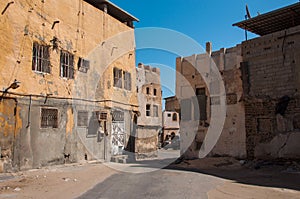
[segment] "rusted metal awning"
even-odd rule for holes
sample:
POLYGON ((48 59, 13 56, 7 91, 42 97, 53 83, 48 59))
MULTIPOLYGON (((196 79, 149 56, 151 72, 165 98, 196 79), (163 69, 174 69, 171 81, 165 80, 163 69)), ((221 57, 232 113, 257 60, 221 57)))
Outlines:
POLYGON ((236 26, 248 31, 256 34, 261 36, 265 35, 290 28, 296 26, 300 25, 300 2, 299 2, 286 7, 281 8, 264 14, 259 15, 255 17, 233 24, 233 26, 236 26))

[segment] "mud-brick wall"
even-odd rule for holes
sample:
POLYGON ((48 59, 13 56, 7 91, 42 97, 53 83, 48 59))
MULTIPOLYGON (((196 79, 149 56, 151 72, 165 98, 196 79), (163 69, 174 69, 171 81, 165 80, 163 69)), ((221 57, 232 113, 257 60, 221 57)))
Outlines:
POLYGON ((242 43, 242 50, 244 73, 249 76, 244 78, 244 84, 248 84, 248 90, 247 94, 250 96, 267 96, 274 98, 282 97, 284 95, 294 95, 295 93, 299 93, 300 89, 299 79, 300 69, 300 26, 298 26, 293 28, 247 41, 242 43))
POLYGON ((137 159, 142 159, 153 158, 157 157, 157 153, 158 135, 159 127, 153 127, 147 126, 149 127, 144 126, 146 127, 138 127, 137 130, 136 145, 136 149, 137 159))
POLYGON ((246 120, 247 138, 247 158, 261 158, 265 159, 272 158, 300 158, 300 148, 299 144, 300 138, 300 97, 298 96, 290 99, 284 114, 276 113, 276 110, 279 105, 280 100, 263 98, 263 99, 252 98, 245 101, 246 120))
POLYGON ((241 66, 242 73, 245 102, 247 146, 247 156, 250 158, 300 158, 300 149, 298 144, 300 140, 299 125, 299 102, 300 46, 299 42, 300 38, 300 25, 293 28, 257 38, 242 43, 242 48, 243 62, 241 66), (288 99, 279 108, 279 102, 284 99, 288 99), (279 114, 277 110, 281 107, 284 113, 279 114))

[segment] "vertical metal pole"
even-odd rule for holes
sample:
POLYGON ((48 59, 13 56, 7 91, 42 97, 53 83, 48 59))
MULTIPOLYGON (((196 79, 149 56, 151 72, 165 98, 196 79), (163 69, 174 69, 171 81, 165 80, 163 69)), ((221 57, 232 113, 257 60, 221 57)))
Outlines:
MULTIPOLYGON (((248 40, 248 36, 246 26, 245 27, 245 36, 246 42, 248 40)), ((246 21, 248 18, 246 14, 245 17, 246 21)))

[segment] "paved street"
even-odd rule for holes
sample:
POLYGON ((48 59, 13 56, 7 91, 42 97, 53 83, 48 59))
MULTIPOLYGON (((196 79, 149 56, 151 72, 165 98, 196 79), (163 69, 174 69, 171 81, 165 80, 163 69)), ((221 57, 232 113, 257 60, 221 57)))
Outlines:
POLYGON ((178 165, 174 164, 167 167, 168 169, 162 168, 164 164, 171 160, 170 156, 176 156, 176 151, 170 150, 162 150, 160 154, 160 158, 167 158, 150 161, 143 161, 135 164, 119 165, 118 170, 122 170, 126 172, 117 173, 108 178, 80 196, 79 199, 91 199, 95 198, 106 199, 122 198, 124 199, 141 198, 154 199, 158 198, 169 199, 184 199, 182 198, 201 199, 211 198, 218 199, 230 199, 234 198, 238 199, 243 198, 247 199, 260 198, 300 198, 300 173, 296 172, 290 173, 285 171, 285 167, 275 165, 264 167, 258 170, 241 167, 239 161, 229 158, 209 158, 191 161, 184 161, 178 165))
POLYGON ((224 183, 222 179, 197 173, 180 171, 162 170, 157 170, 159 171, 141 174, 135 174, 123 173, 114 175, 103 182, 97 185, 91 190, 78 198, 83 199, 92 199, 99 198, 103 199, 116 198, 130 199, 137 198, 158 198, 173 199, 196 198, 207 198, 207 193, 215 187, 224 183))
POLYGON ((300 174, 299 170, 292 169, 292 165, 298 165, 292 162, 290 166, 270 162, 260 164, 260 168, 255 169, 251 166, 251 162, 246 165, 242 166, 240 161, 228 157, 208 158, 196 160, 185 160, 178 164, 173 164, 169 166, 165 165, 172 160, 171 156, 176 156, 177 152, 172 150, 162 150, 159 155, 159 158, 155 160, 138 161, 130 164, 125 164, 90 162, 88 163, 59 165, 21 172, 12 175, 8 174, 4 174, 0 176, 0 198, 27 198, 64 199, 68 198, 89 199, 133 199, 137 198, 154 199, 162 198, 163 199, 208 199, 280 199, 285 198, 300 199, 300 174))

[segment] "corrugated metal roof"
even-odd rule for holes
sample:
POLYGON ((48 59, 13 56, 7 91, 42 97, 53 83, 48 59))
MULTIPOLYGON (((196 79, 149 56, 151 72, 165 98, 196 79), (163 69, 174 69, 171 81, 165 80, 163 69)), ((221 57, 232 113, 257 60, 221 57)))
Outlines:
POLYGON ((243 29, 259 35, 261 36, 265 35, 290 28, 296 26, 300 25, 300 2, 299 2, 286 7, 281 8, 264 14, 259 15, 255 17, 233 24, 233 26, 237 26, 243 29))

